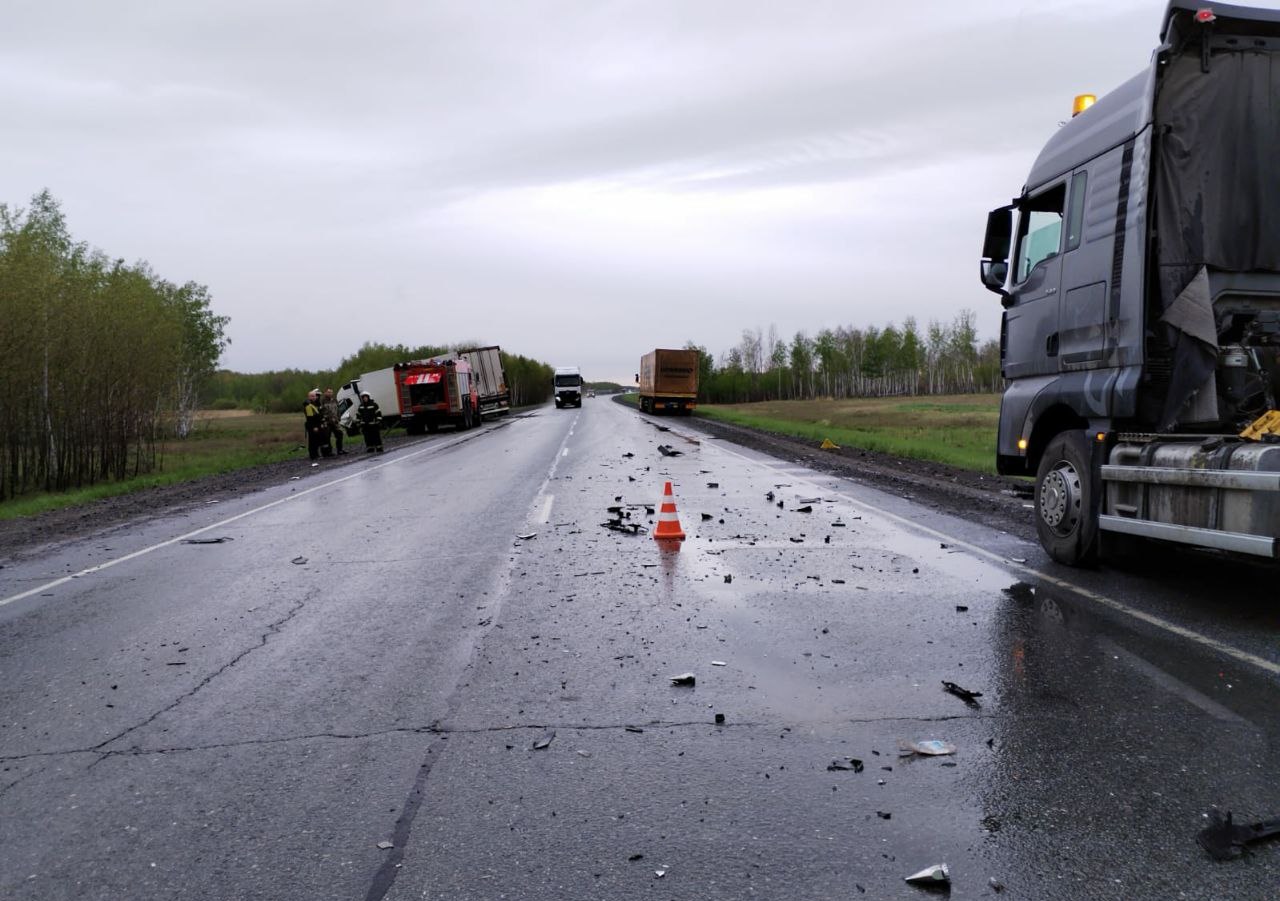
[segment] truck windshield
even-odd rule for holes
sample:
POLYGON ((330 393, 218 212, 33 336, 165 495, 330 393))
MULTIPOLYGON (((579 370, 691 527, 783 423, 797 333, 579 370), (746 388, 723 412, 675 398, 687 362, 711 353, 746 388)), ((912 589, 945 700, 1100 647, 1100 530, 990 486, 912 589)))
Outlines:
POLYGON ((555 378, 555 387, 576 387, 580 385, 581 377, 577 375, 557 375, 555 378))
POLYGON ((1020 223, 1017 261, 1016 282, 1024 281, 1037 264, 1057 254, 1060 250, 1065 196, 1065 185, 1059 185, 1049 191, 1023 202, 1020 223))

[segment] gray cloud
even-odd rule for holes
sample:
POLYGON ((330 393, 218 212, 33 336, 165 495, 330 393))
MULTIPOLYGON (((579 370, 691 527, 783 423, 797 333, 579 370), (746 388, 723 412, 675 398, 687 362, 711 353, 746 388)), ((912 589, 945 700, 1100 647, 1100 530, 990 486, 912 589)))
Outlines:
POLYGON ((63 201, 75 234, 118 256, 147 258, 165 277, 209 283, 219 310, 233 317, 227 365, 241 369, 328 365, 365 340, 429 342, 481 337, 551 361, 573 359, 600 375, 629 375, 644 348, 693 339, 719 352, 745 328, 776 322, 780 331, 949 316, 962 307, 976 308, 986 335, 998 326, 998 305, 976 284, 974 259, 986 210, 1017 192, 1033 157, 1081 90, 1105 91, 1144 65, 1154 44, 1163 2, 917 3, 888 8, 842 2, 427 3, 83 3, 18 5, 0 36, 0 116, 7 124, 0 169, 0 200, 18 204, 46 185, 63 201))

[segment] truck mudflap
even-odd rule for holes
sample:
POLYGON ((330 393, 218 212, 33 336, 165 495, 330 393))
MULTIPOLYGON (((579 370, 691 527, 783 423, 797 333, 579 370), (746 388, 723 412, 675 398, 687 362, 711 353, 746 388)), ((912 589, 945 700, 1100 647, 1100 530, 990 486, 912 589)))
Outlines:
POLYGON ((1220 437, 1197 441, 1121 442, 1113 449, 1100 474, 1105 490, 1104 508, 1098 520, 1102 532, 1120 533, 1212 548, 1271 559, 1280 558, 1280 444, 1267 444, 1220 437))

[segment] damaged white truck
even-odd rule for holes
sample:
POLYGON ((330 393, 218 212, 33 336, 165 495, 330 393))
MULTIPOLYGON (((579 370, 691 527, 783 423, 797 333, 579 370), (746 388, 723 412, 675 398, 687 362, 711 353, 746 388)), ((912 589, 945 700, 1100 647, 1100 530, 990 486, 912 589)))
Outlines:
POLYGON ((1165 11, 1160 42, 1149 67, 1069 120, 1039 153, 1020 197, 989 215, 981 268, 982 283, 1002 296, 1001 360, 1007 385, 1000 411, 996 467, 1003 474, 1035 476, 1035 521, 1045 551, 1062 563, 1077 565, 1143 537, 1275 559, 1280 531, 1280 155, 1280 11, 1221 5, 1206 7, 1173 0, 1165 11))

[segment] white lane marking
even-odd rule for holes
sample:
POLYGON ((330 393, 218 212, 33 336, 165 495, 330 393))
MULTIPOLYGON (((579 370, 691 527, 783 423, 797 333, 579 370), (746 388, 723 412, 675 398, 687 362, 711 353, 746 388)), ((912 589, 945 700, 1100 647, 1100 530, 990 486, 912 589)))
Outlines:
MULTIPOLYGON (((884 517, 910 530, 936 538, 988 560, 997 565, 1043 581, 1088 600, 1215 651, 1237 661, 1256 667, 1274 675, 1280 675, 1280 664, 1224 643, 1208 636, 1128 605, 1115 599, 1070 582, 1028 565, 1013 562, 1007 557, 982 548, 943 532, 844 494, 834 495, 856 507, 884 517)), ((716 445, 716 449, 759 466, 763 464, 722 445, 716 445)), ((823 488, 807 477, 805 483, 819 493, 823 488)))
POLYGON ((549 494, 545 496, 538 522, 544 524, 549 523, 554 501, 554 495, 549 494))
POLYGON ((538 492, 539 495, 545 492, 547 485, 554 477, 560 461, 567 454, 567 445, 569 440, 572 436, 572 426, 576 423, 578 414, 575 414, 574 420, 571 423, 570 431, 565 437, 553 458, 553 462, 548 471, 547 476, 538 492))
POLYGON ((1252 723, 1181 680, 1138 655, 1122 647, 1109 638, 1103 637, 1098 639, 1098 644, 1102 650, 1130 667, 1159 687, 1181 698, 1217 719, 1238 724, 1253 725, 1252 723))
POLYGON ((263 505, 117 558, 89 567, 71 575, 65 576, 0 600, 1 607, 62 585, 75 579, 90 575, 202 534, 299 498, 365 475, 371 472, 406 461, 425 454, 446 450, 468 439, 459 438, 440 445, 433 445, 384 462, 373 465, 354 473, 294 493, 263 505))
POLYGON ((563 457, 567 456, 569 452, 569 448, 568 447, 564 447, 561 452, 561 456, 563 457))

